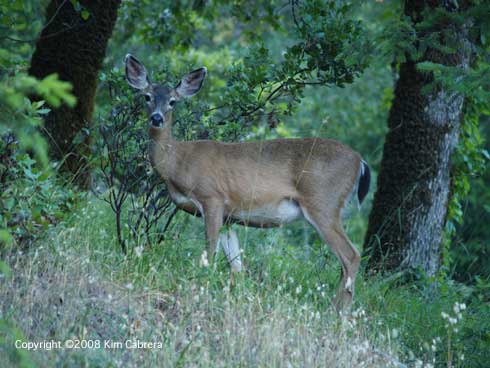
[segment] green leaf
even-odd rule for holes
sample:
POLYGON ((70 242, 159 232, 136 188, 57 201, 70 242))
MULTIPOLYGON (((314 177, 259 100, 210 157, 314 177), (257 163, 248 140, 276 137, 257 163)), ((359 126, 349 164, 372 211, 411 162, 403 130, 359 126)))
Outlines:
POLYGON ((5 262, 1 261, 0 262, 0 274, 6 275, 4 276, 8 278, 12 275, 12 272, 10 268, 5 262))
POLYGON ((0 244, 4 244, 9 245, 12 243, 13 239, 11 235, 8 230, 4 229, 0 229, 0 244))
POLYGON ((81 16, 84 21, 85 19, 85 21, 89 19, 90 15, 90 13, 85 9, 84 8, 81 12, 81 16))
POLYGON ((81 6, 80 2, 76 0, 70 0, 70 1, 72 4, 75 10, 78 12, 80 11, 82 7, 81 6))
POLYGON ((12 197, 8 197, 3 200, 3 204, 5 208, 7 211, 11 211, 15 204, 15 199, 12 197))
POLYGON ((33 108, 37 110, 41 108, 45 103, 45 101, 43 100, 39 100, 41 101, 36 101, 32 102, 32 104, 33 108))

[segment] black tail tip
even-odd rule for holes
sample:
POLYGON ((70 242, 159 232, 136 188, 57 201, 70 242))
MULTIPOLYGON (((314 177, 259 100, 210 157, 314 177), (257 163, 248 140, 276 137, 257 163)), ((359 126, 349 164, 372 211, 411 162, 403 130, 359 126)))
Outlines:
POLYGON ((365 161, 361 161, 361 174, 359 179, 358 188, 358 199, 360 205, 363 201, 369 191, 371 178, 371 175, 369 167, 365 161))

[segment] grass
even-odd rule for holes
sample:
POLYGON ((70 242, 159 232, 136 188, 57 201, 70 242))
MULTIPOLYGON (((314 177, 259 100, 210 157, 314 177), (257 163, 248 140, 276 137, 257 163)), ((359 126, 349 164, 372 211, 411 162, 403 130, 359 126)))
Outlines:
MULTIPOLYGON (((3 256, 11 271, 0 274, 0 359, 2 366, 125 367, 345 367, 484 366, 486 346, 479 337, 485 337, 487 304, 469 305, 461 319, 452 325, 440 315, 442 311, 454 316, 453 305, 470 297, 469 291, 456 285, 440 288, 436 298, 432 288, 421 282, 408 284, 379 278, 359 278, 353 312, 340 318, 329 303, 338 282, 339 265, 313 233, 307 233, 308 243, 314 246, 298 245, 305 236, 301 225, 287 229, 263 231, 237 228, 244 253, 245 272, 232 278, 223 255, 210 267, 200 266, 199 259, 204 247, 203 229, 199 220, 183 215, 177 218, 166 242, 123 257, 115 239, 112 215, 108 207, 91 198, 84 207, 68 221, 49 230, 46 237, 29 250, 9 249, 3 256), (29 341, 64 340, 100 341, 102 348, 84 349, 59 349, 30 351, 14 348, 15 340, 29 341), (104 342, 125 342, 129 340, 159 344, 154 349, 103 348, 104 342)), ((350 224, 351 230, 358 228, 355 218, 350 224)))

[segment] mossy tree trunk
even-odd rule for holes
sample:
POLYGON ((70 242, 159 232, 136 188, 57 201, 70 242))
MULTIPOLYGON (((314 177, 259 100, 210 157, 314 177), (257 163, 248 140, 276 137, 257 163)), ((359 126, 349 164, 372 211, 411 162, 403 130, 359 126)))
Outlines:
POLYGON ((73 108, 63 106, 52 111, 47 117, 45 123, 45 131, 50 147, 50 153, 52 158, 63 162, 62 168, 75 175, 76 182, 84 187, 88 187, 90 183, 90 171, 87 158, 89 152, 90 134, 90 122, 92 117, 98 76, 105 54, 108 41, 112 33, 117 16, 117 11, 121 0, 79 0, 80 8, 76 9, 71 1, 63 0, 51 0, 47 8, 46 17, 46 24, 41 33, 37 42, 35 51, 32 57, 29 73, 39 79, 53 73, 58 73, 61 79, 72 83, 74 94, 77 98, 77 105, 73 108))
MULTIPOLYGON (((441 265, 441 246, 450 195, 450 181, 451 155, 457 143, 463 111, 464 95, 447 91, 438 84, 431 92, 425 93, 422 89, 433 83, 433 76, 417 69, 417 62, 426 61, 465 68, 469 67, 470 50, 467 34, 464 29, 445 25, 446 37, 451 37, 451 42, 457 42, 457 51, 452 54, 444 54, 434 49, 428 49, 420 60, 408 59, 400 65, 399 78, 396 83, 394 97, 388 120, 388 128, 373 206, 364 245, 365 252, 369 257, 367 268, 371 271, 391 271, 401 269, 420 268, 430 275, 434 275, 441 265)), ((449 6, 453 3, 444 1, 422 1, 406 0, 405 5, 405 14, 411 17, 414 23, 423 21, 424 7, 449 6)), ((435 31, 441 30, 441 26, 434 25, 435 31)), ((447 40, 441 36, 440 42, 444 44, 447 40)))

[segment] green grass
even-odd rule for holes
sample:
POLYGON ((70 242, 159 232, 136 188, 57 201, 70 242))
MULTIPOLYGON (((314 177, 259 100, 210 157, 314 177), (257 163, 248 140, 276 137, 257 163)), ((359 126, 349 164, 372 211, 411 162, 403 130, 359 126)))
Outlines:
MULTIPOLYGON (((489 335, 488 304, 476 302, 467 288, 446 282, 435 291, 426 280, 407 283, 396 278, 390 279, 359 277, 352 314, 339 318, 330 303, 339 279, 339 264, 313 232, 304 233, 301 225, 277 230, 255 230, 237 227, 247 271, 231 278, 224 256, 220 254, 214 266, 204 267, 198 262, 205 245, 201 221, 182 214, 177 217, 165 241, 157 246, 145 247, 141 254, 132 250, 127 257, 123 256, 115 239, 112 214, 106 205, 93 199, 68 221, 53 228, 29 250, 9 249, 4 257, 12 273, 0 275, 0 361, 9 366, 59 366, 220 367, 382 367, 391 366, 484 367, 487 361, 489 335), (80 339, 122 342, 132 339, 162 343, 158 349, 61 349, 29 351, 14 349, 15 339, 28 341, 80 339), (455 302, 471 301, 460 320, 450 328, 440 312, 451 314, 455 302), (305 234, 310 246, 304 245, 305 234)), ((358 244, 362 228, 358 215, 347 224, 352 237, 358 244)))

